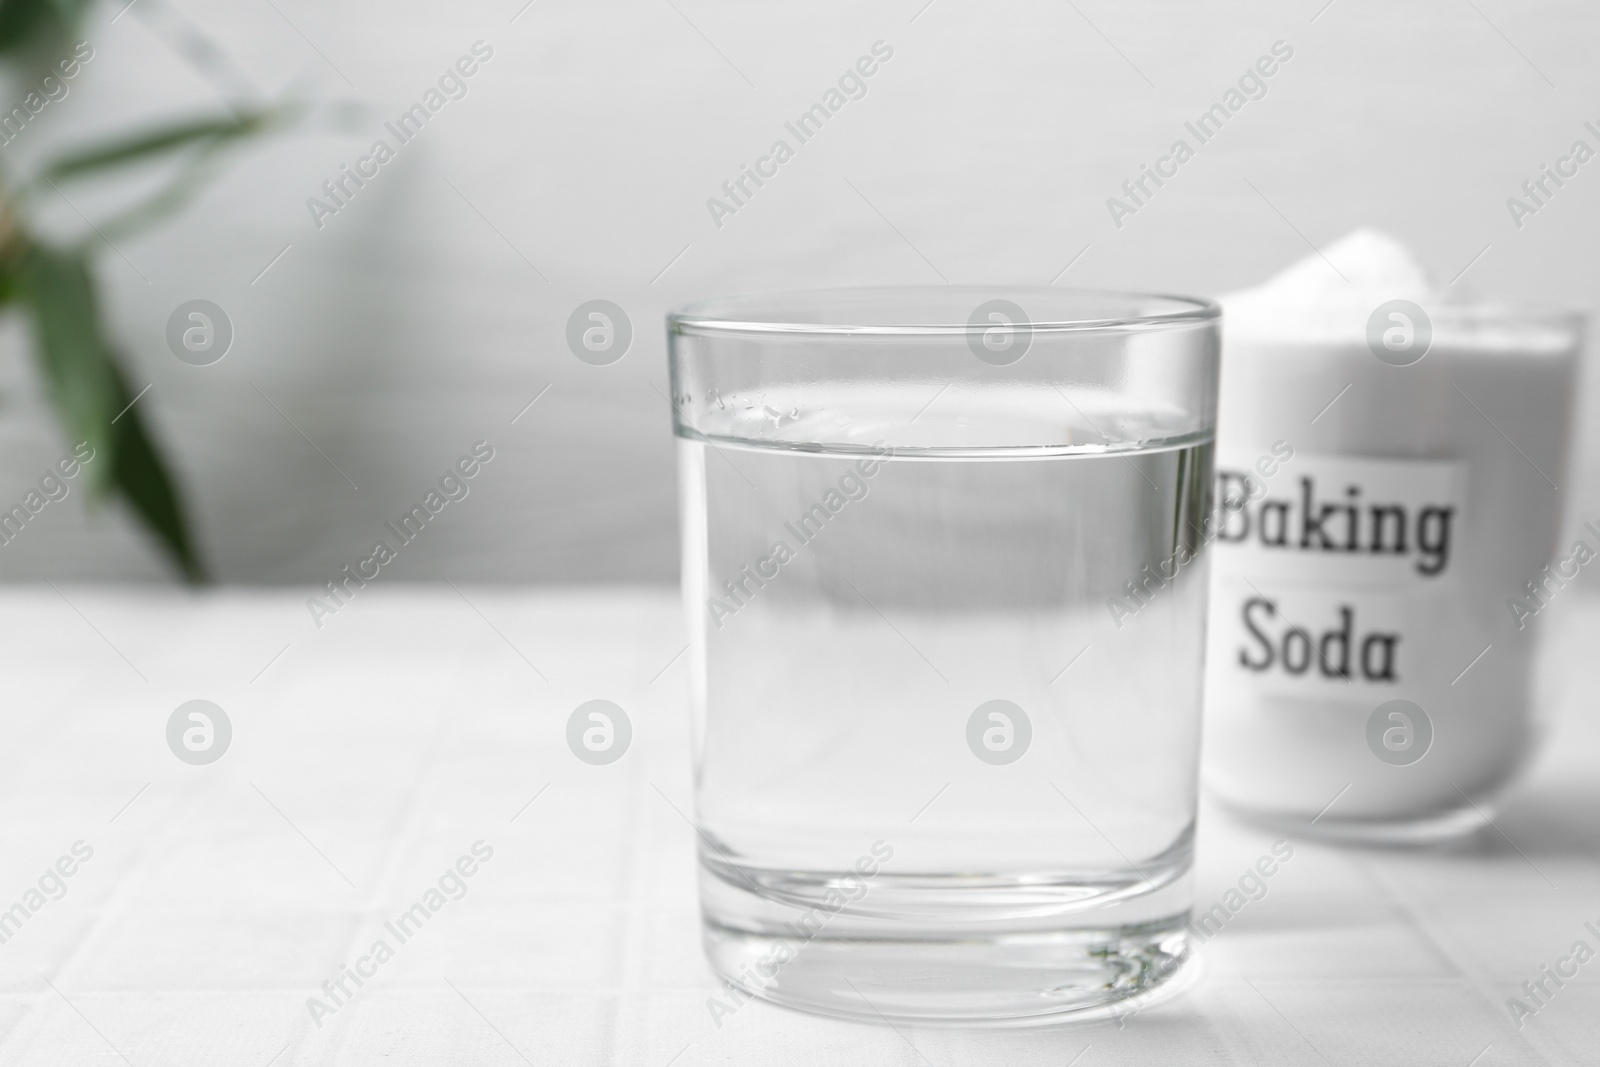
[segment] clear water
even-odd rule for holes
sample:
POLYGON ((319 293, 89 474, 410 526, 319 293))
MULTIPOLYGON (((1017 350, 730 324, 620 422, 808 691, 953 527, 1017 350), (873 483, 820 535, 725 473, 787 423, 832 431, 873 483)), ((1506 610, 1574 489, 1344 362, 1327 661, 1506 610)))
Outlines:
MULTIPOLYGON (((1199 547, 1195 528, 1209 505, 1210 441, 1128 447, 897 452, 890 457, 681 438, 685 594, 693 629, 698 819, 702 831, 703 895, 712 960, 727 976, 764 996, 846 1014, 939 1018, 1023 1016, 1105 1002, 1108 988, 1139 992, 1180 955, 1194 817, 1207 581, 1204 555, 1130 601, 1126 585, 1199 547), (998 699, 1022 709, 1032 736, 1014 762, 982 759, 968 737, 975 710, 998 699), (792 930, 795 911, 821 907, 827 924, 772 978, 750 979, 752 961, 792 930), (871 1012, 852 1010, 840 981, 854 973, 856 983, 880 979, 871 1012)), ((1004 757, 1020 749, 1020 726, 982 717, 976 749, 986 751, 981 727, 1004 757)))

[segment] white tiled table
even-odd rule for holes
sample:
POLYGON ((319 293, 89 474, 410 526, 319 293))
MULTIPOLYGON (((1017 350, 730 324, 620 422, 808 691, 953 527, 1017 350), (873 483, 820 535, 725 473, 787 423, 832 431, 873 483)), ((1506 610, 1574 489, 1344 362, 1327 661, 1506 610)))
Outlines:
MULTIPOLYGON (((672 593, 371 587, 317 631, 299 593, 226 592, 197 598, 166 592, 45 585, 0 593, 5 741, 0 753, 0 909, 9 908, 78 839, 95 853, 0 949, 0 1064, 585 1064, 1071 1064, 1574 1064, 1600 1061, 1600 960, 1591 963, 1518 1031, 1504 1001, 1581 938, 1600 949, 1584 920, 1600 925, 1600 733, 1592 712, 1600 606, 1574 602, 1560 634, 1573 687, 1561 728, 1530 788, 1497 821, 1500 829, 1452 851, 1422 854, 1336 851, 1304 843, 1257 900, 1200 950, 1184 992, 1127 1020, 1028 1032, 898 1031, 823 1020, 753 1002, 718 1027, 705 1006, 715 987, 699 953, 690 808, 682 627, 672 593), (494 857, 335 1014, 314 1023, 305 1002, 481 839, 494 857), (595 696, 621 703, 635 723, 633 748, 608 768, 582 765, 563 744, 567 714, 595 696), (165 746, 165 722, 177 704, 202 696, 226 708, 236 732, 226 757, 206 768, 181 764, 165 746)), ((1200 838, 1198 901, 1214 904, 1272 839, 1205 810, 1200 838)))

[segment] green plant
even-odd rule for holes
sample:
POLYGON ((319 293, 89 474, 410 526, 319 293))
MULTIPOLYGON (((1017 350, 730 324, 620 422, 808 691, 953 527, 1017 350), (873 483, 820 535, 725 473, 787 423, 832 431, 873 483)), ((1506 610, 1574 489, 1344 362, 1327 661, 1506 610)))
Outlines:
MULTIPOLYGON (((73 442, 86 442, 95 449, 96 461, 85 469, 91 490, 99 499, 120 494, 190 582, 205 581, 206 571, 188 524, 180 490, 135 401, 122 360, 105 333, 91 262, 99 247, 150 228, 183 207, 209 176, 223 151, 286 117, 282 110, 238 108, 229 113, 160 124, 116 140, 72 151, 21 179, 0 171, 0 313, 13 309, 29 319, 35 357, 54 408, 73 442), (91 232, 76 243, 52 243, 38 234, 31 221, 37 201, 85 180, 114 180, 144 166, 164 166, 169 173, 163 186, 107 220, 91 224, 91 232)), ((0 60, 26 74, 44 71, 71 38, 89 0, 0 0, 0 60)))

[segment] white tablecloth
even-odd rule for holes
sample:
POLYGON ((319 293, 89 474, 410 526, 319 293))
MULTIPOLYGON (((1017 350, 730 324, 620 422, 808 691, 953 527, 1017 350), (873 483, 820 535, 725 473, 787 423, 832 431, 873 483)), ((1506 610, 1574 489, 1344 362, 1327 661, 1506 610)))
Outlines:
MULTIPOLYGON (((682 625, 670 591, 515 592, 479 587, 368 587, 316 629, 300 592, 230 592, 202 595, 79 586, 10 588, 0 598, 5 690, 0 852, 0 913, 0 1063, 11 1064, 597 1064, 1078 1064, 1577 1064, 1600 1060, 1600 961, 1589 962, 1518 1029, 1506 1001, 1583 941, 1600 951, 1600 839, 1600 733, 1593 716, 1600 606, 1574 602, 1560 634, 1573 696, 1533 781, 1487 833, 1460 848, 1426 853, 1335 850, 1304 843, 1255 900, 1199 951, 1182 993, 1129 1019, 1018 1033, 917 1030, 839 1023, 752 1002, 717 1026, 705 1003, 716 989, 698 948, 682 625), (594 697, 626 708, 636 732, 627 756, 605 768, 579 763, 563 742, 567 715, 594 697), (166 722, 179 703, 202 697, 224 708, 235 732, 225 757, 208 767, 182 764, 166 746, 166 722), (441 908, 403 943, 385 931, 481 841, 493 856, 447 884, 441 908), (306 1001, 383 937, 394 951, 332 1011, 314 1020, 306 1001)), ((1236 825, 1209 807, 1202 815, 1197 902, 1209 908, 1270 845, 1273 835, 1236 825)))

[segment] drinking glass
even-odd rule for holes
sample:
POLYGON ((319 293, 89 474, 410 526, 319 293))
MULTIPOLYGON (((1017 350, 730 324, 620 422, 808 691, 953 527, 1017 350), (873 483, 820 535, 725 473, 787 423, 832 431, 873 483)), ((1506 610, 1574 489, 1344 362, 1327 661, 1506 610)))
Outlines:
POLYGON ((1203 523, 1209 511, 1218 363, 1217 307, 1201 299, 1141 294, 948 287, 807 292, 708 300, 668 316, 680 484, 683 590, 689 625, 701 900, 706 952, 726 987, 709 1005, 719 1022, 753 996, 836 1016, 919 1024, 1016 1025, 1118 1011, 1174 974, 1186 955, 1207 592, 1203 523))

